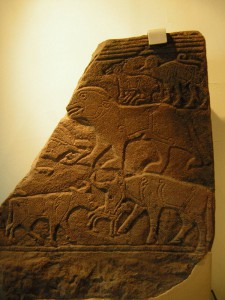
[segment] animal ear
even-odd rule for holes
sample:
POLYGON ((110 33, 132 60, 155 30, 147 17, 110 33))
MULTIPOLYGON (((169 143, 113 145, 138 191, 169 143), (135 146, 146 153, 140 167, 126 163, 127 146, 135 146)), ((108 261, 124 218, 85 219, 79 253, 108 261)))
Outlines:
POLYGON ((105 108, 109 108, 110 106, 110 102, 105 100, 103 101, 102 102, 102 106, 105 108))

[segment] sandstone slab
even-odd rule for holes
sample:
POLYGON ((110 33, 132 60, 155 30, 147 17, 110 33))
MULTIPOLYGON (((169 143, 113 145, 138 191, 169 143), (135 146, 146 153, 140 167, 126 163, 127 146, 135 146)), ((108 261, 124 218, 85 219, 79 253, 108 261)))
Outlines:
POLYGON ((194 267, 211 248, 214 235, 214 185, 213 156, 205 42, 201 34, 193 31, 167 34, 167 44, 148 46, 147 36, 124 39, 109 40, 99 45, 79 82, 67 107, 68 114, 61 120, 30 171, 1 206, 0 234, 1 252, 0 262, 1 268, 1 289, 2 299, 71 299, 100 298, 123 299, 145 299, 159 295, 186 279, 194 267))

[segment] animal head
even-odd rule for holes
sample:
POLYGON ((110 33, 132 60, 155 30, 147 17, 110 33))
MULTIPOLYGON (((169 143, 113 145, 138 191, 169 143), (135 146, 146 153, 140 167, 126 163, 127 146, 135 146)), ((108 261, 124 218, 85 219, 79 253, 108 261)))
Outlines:
POLYGON ((104 111, 110 108, 112 102, 110 97, 106 91, 102 88, 98 87, 94 87, 88 86, 90 87, 84 87, 79 89, 75 91, 69 104, 67 107, 68 114, 74 119, 78 120, 79 121, 85 121, 90 122, 95 119, 96 119, 101 116, 104 111))
POLYGON ((112 213, 114 213, 121 204, 123 199, 125 198, 125 184, 124 180, 123 175, 120 171, 116 170, 111 171, 106 169, 98 169, 93 172, 90 178, 93 187, 95 187, 105 193, 107 200, 108 198, 107 205, 107 210, 111 212, 112 213))
POLYGON ((97 187, 109 190, 108 189, 113 186, 117 186, 119 189, 119 186, 124 186, 124 179, 122 174, 120 171, 116 170, 98 169, 93 172, 90 177, 91 182, 97 187))

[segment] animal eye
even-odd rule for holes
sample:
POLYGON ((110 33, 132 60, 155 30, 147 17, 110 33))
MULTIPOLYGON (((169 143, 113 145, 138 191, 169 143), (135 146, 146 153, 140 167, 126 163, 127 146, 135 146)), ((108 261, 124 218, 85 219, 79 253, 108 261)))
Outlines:
POLYGON ((84 92, 80 93, 80 95, 79 95, 82 100, 86 100, 87 98, 87 97, 86 93, 82 93, 84 92))

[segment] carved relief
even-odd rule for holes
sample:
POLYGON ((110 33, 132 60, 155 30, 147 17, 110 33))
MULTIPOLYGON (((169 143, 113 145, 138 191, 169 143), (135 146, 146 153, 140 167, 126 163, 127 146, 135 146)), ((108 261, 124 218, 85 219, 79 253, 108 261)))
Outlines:
MULTIPOLYGON (((88 162, 94 164, 99 155, 104 151, 106 147, 112 147, 116 156, 118 168, 123 168, 124 154, 126 144, 132 139, 141 136, 145 139, 150 139, 156 142, 159 148, 160 163, 157 161, 158 173, 162 172, 167 165, 168 161, 170 148, 173 147, 179 148, 190 153, 191 157, 187 165, 187 168, 204 165, 209 163, 207 151, 202 147, 198 145, 197 137, 194 136, 194 128, 189 128, 192 124, 188 126, 179 115, 175 108, 165 104, 157 105, 146 105, 138 107, 128 107, 118 105, 102 88, 96 87, 86 87, 77 90, 73 96, 71 102, 67 108, 70 116, 79 122, 88 124, 94 127, 96 131, 96 145, 89 156, 79 162, 88 162), (112 136, 108 134, 111 127, 114 133, 112 136)), ((154 172, 155 170, 149 166, 149 170, 154 172)))
MULTIPOLYGON (((197 226, 199 236, 198 240, 197 250, 201 250, 205 248, 207 244, 211 241, 213 234, 212 228, 213 218, 213 195, 211 191, 203 186, 179 181, 162 176, 144 173, 143 175, 136 175, 124 179, 120 178, 121 183, 115 188, 113 188, 115 183, 111 182, 110 187, 107 191, 107 198, 104 205, 98 208, 90 214, 90 220, 89 224, 94 227, 96 221, 100 218, 110 218, 112 225, 111 235, 128 232, 129 228, 129 224, 133 222, 135 218, 143 212, 143 208, 148 212, 150 228, 146 241, 147 244, 155 244, 157 241, 157 234, 160 214, 163 208, 172 208, 178 212, 182 221, 182 225, 179 231, 170 243, 175 245, 182 243, 189 231, 195 226, 197 226), (126 212, 127 206, 129 211, 129 203, 122 201, 128 199, 135 203, 133 210, 120 228, 117 228, 118 219, 121 217, 122 213, 126 212), (109 205, 109 199, 111 199, 111 208, 109 205), (173 192, 175 188, 176 193, 173 192)), ((97 184, 105 188, 105 183, 99 182, 97 184)))
POLYGON ((21 252, 24 258, 16 264, 24 271, 23 264, 27 266, 27 275, 15 271, 10 261, 0 263, 15 276, 13 285, 7 284, 9 278, 5 271, 6 283, 2 289, 7 296, 30 297, 29 291, 34 290, 33 298, 90 298, 141 299, 157 296, 183 280, 189 275, 194 266, 209 250, 213 242, 214 218, 214 189, 213 158, 204 38, 197 32, 168 34, 168 44, 149 47, 145 37, 108 41, 99 46, 78 85, 67 107, 67 116, 61 120, 27 176, 22 180, 1 207, 0 233, 2 249, 15 260, 14 252, 21 252), (42 277, 27 284, 24 280, 40 273, 42 277), (33 261, 37 258, 41 271, 34 271, 33 261), (165 270, 173 268, 173 279, 165 270), (125 274, 124 280, 121 284, 121 274, 125 274), (44 289, 43 279, 48 288, 44 289), (59 279, 53 280, 58 273, 59 279))
POLYGON ((145 67, 146 73, 148 69, 148 71, 151 76, 159 81, 160 85, 160 92, 157 97, 163 102, 170 103, 175 107, 190 108, 196 108, 194 107, 204 108, 207 104, 207 95, 205 95, 204 99, 200 99, 199 90, 201 84, 203 79, 201 72, 201 61, 192 59, 188 59, 184 54, 180 53, 176 60, 166 62, 160 64, 159 60, 155 57, 150 57, 146 60, 144 69, 145 67))
POLYGON ((142 74, 142 69, 141 71, 140 64, 142 60, 140 56, 138 63, 137 59, 131 59, 130 61, 124 62, 110 66, 106 71, 106 74, 111 74, 116 77, 118 84, 119 91, 118 100, 119 103, 125 105, 138 105, 145 104, 147 101, 152 99, 154 94, 158 89, 157 81, 151 76, 146 74, 142 74), (137 69, 135 68, 137 63, 139 68, 137 69))
POLYGON ((34 238, 39 244, 43 245, 44 241, 42 238, 32 231, 32 226, 40 219, 44 219, 48 221, 49 225, 49 235, 51 244, 55 245, 57 230, 59 226, 63 228, 68 235, 68 238, 75 242, 75 234, 70 229, 68 225, 68 217, 75 208, 83 207, 88 210, 92 210, 97 206, 94 203, 93 194, 87 192, 86 190, 82 192, 72 187, 71 188, 71 192, 54 193, 24 197, 13 198, 10 200, 6 232, 10 239, 14 238, 15 231, 19 226, 24 228, 27 234, 34 238))

